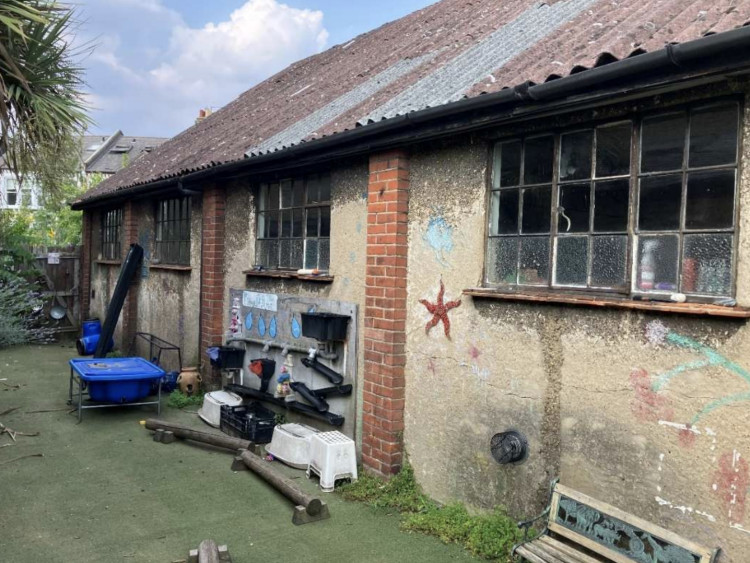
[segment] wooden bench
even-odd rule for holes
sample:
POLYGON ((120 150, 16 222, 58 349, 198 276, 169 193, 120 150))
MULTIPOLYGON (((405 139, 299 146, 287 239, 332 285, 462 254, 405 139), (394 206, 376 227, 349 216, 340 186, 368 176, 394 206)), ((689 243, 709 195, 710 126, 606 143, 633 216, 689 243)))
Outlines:
POLYGON ((515 546, 513 553, 532 563, 600 563, 604 561, 623 563, 713 563, 720 550, 705 547, 681 537, 674 533, 553 481, 551 503, 543 513, 531 520, 519 523, 526 533, 534 522, 547 516, 546 526, 540 535, 533 539, 515 546))

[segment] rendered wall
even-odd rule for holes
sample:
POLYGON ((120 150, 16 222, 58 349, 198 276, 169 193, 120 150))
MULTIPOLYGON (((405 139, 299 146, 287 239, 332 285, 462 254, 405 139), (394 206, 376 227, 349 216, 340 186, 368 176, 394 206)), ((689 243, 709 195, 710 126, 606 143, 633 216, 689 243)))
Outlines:
MULTIPOLYGON (((468 136, 452 144, 435 144, 414 149, 411 157, 405 447, 417 477, 427 493, 444 502, 459 500, 486 510, 504 504, 516 518, 535 515, 547 502, 547 485, 552 478, 694 540, 724 549, 721 561, 750 562, 750 514, 746 514, 750 444, 750 331, 745 321, 485 299, 461 296, 462 289, 481 286, 484 258, 489 140, 468 136), (489 446, 493 433, 516 429, 529 438, 530 456, 520 465, 498 465, 491 456, 489 446), (420 300, 435 304, 442 284, 446 287, 443 301, 461 300, 448 314, 451 339, 446 338, 442 322, 426 332, 425 325, 434 318, 420 300)), ((741 208, 737 299, 740 305, 750 306, 750 238, 750 151, 745 144, 740 191, 741 208)), ((680 103, 685 96, 674 96, 648 103, 680 103)), ((745 116, 744 139, 750 132, 750 117, 745 116)), ((551 128, 558 122, 547 120, 537 126, 551 128)))

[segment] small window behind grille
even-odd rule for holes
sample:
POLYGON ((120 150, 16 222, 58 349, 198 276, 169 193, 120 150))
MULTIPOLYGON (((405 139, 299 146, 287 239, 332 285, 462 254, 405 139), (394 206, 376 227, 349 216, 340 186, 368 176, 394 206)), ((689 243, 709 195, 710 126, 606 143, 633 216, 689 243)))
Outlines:
POLYGON ((102 227, 101 250, 102 258, 106 260, 119 260, 121 257, 121 239, 120 235, 122 220, 122 210, 118 208, 105 212, 102 218, 102 227))
POLYGON ((190 225, 191 203, 190 197, 163 200, 157 203, 155 248, 154 252, 156 260, 163 264, 190 265, 190 225))

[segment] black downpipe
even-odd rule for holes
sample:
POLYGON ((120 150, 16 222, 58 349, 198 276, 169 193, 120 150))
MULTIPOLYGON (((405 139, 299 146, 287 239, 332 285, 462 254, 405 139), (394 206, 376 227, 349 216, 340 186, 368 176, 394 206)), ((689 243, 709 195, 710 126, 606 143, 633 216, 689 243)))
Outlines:
POLYGON ((114 292, 109 304, 99 340, 93 356, 95 358, 101 358, 105 357, 107 344, 113 336, 114 330, 120 315, 121 310, 130 287, 133 277, 143 257, 143 248, 136 243, 133 243, 122 266, 114 292))
POLYGON ((316 396, 324 398, 331 395, 344 396, 350 395, 352 391, 353 387, 350 383, 346 385, 340 385, 332 387, 323 388, 315 389, 314 392, 316 396))
POLYGON ((293 390, 298 393, 316 408, 319 412, 327 412, 329 409, 329 405, 324 399, 320 398, 302 382, 292 382, 290 385, 293 390))
POLYGON ((340 385, 344 379, 342 375, 325 365, 318 362, 317 359, 302 358, 303 365, 319 373, 325 377, 335 385, 340 385))

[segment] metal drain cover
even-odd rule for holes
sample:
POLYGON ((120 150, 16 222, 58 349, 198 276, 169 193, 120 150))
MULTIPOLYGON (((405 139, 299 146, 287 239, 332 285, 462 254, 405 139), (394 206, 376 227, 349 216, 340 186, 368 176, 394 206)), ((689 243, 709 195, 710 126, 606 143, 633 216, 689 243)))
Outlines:
POLYGON ((491 454, 498 463, 503 464, 519 463, 525 460, 528 454, 528 443, 525 437, 520 432, 513 430, 509 430, 494 435, 491 440, 490 445, 491 454))

